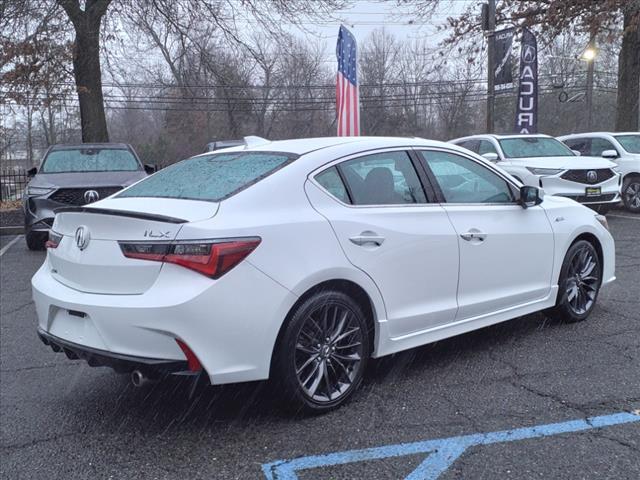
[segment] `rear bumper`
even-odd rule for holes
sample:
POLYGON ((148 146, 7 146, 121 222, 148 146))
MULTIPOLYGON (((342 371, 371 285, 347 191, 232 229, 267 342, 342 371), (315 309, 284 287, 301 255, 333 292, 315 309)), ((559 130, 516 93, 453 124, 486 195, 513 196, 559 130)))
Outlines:
POLYGON ((243 262, 220 279, 214 280, 179 266, 168 264, 164 265, 154 284, 144 293, 132 295, 86 293, 60 283, 51 273, 51 266, 48 259, 32 279, 33 297, 38 317, 39 332, 52 343, 92 362, 131 370, 132 365, 155 363, 172 368, 187 359, 176 340, 184 342, 194 353, 207 373, 212 384, 222 384, 266 379, 269 375, 271 357, 280 326, 297 297, 247 262, 243 262))
POLYGON ((148 375, 177 374, 184 374, 188 375, 196 373, 189 371, 187 361, 148 358, 121 354, 97 349, 67 341, 50 334, 38 327, 37 332, 39 337, 44 344, 49 346, 56 352, 64 352, 69 359, 83 359, 91 366, 104 366, 112 368, 119 373, 127 373, 137 370, 143 371, 148 375))

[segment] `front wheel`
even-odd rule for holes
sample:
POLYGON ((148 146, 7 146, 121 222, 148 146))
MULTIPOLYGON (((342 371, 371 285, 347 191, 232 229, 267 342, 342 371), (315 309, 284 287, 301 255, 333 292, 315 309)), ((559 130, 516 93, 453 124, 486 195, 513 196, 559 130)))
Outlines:
POLYGON ((580 240, 570 247, 564 259, 560 275, 558 297, 556 306, 548 312, 553 317, 562 321, 573 322, 585 320, 592 311, 596 301, 602 281, 602 268, 600 259, 597 252, 592 244, 585 240, 580 240))
POLYGON ((344 293, 336 291, 324 291, 316 293, 296 307, 284 329, 275 354, 273 374, 281 393, 284 393, 287 403, 307 412, 319 413, 333 409, 345 403, 360 386, 370 353, 370 338, 367 320, 359 304, 344 293))
POLYGON ((623 203, 626 209, 631 212, 636 213, 640 212, 640 176, 635 176, 630 178, 625 179, 622 189, 622 197, 623 203))

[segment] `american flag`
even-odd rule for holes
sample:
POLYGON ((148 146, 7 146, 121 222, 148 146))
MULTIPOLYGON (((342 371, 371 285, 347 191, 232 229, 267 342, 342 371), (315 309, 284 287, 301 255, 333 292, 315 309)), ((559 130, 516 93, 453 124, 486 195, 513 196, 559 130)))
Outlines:
POLYGON ((338 63, 338 69, 336 86, 337 128, 337 136, 356 136, 360 135, 359 115, 359 90, 357 80, 357 46, 355 38, 344 26, 340 26, 336 51, 338 63))

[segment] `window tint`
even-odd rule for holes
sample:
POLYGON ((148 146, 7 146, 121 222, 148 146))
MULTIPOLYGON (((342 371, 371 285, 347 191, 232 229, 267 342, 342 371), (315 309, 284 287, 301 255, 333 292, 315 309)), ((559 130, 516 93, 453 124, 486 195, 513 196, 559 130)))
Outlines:
POLYGON ((591 144, 590 155, 595 156, 601 156, 605 150, 617 150, 610 141, 602 138, 591 138, 591 144))
POLYGON ((477 153, 481 155, 485 154, 486 153, 498 153, 496 149, 493 144, 489 141, 487 140, 480 140, 478 149, 477 153))
POLYGON ((507 182, 494 172, 478 163, 455 154, 437 151, 422 151, 421 153, 435 177, 447 203, 514 203, 514 197, 512 191, 507 182))
POLYGON ((587 138, 581 138, 577 139, 568 139, 563 142, 570 148, 579 151, 583 155, 590 155, 590 149, 591 139, 587 138))
POLYGON ((478 153, 479 145, 479 141, 477 140, 467 140, 457 144, 460 146, 476 153, 478 153))
POLYGON ((335 167, 332 167, 315 176, 316 181, 331 194, 340 200, 345 203, 351 203, 345 187, 335 167))
POLYGON ((134 156, 129 150, 123 149, 82 148, 77 150, 57 150, 49 152, 44 161, 41 169, 41 173, 88 172, 117 171, 136 171, 142 168, 134 156))
POLYGON ((281 167, 294 160, 295 156, 285 153, 263 152, 234 152, 222 153, 195 157, 181 162, 162 170, 142 181, 123 191, 117 197, 156 197, 219 201, 266 177, 281 167))
POLYGON ((362 157, 342 163, 339 167, 342 174, 349 187, 354 205, 382 205, 405 204, 426 203, 426 197, 410 158, 406 152, 390 152, 386 153, 375 154, 362 157))
POLYGON ((521 158, 538 157, 561 156, 576 156, 566 145, 554 138, 540 137, 533 136, 531 137, 522 137, 502 139, 499 142, 506 158, 521 158))
POLYGON ((627 135, 617 135, 615 137, 625 150, 630 153, 636 153, 636 154, 640 153, 640 134, 629 134, 627 135))

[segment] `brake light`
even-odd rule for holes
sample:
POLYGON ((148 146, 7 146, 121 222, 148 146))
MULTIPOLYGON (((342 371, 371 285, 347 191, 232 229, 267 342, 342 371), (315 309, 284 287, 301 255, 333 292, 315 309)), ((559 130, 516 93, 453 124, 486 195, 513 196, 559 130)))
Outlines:
POLYGON ((57 248, 59 244, 63 237, 62 235, 55 232, 51 230, 49 230, 48 239, 45 243, 45 248, 48 248, 53 249, 57 248))
POLYGON ((237 265, 257 247, 262 240, 257 237, 224 240, 206 241, 179 241, 170 243, 156 242, 120 242, 120 246, 125 257, 137 259, 172 263, 188 268, 215 279, 219 278, 237 265))

